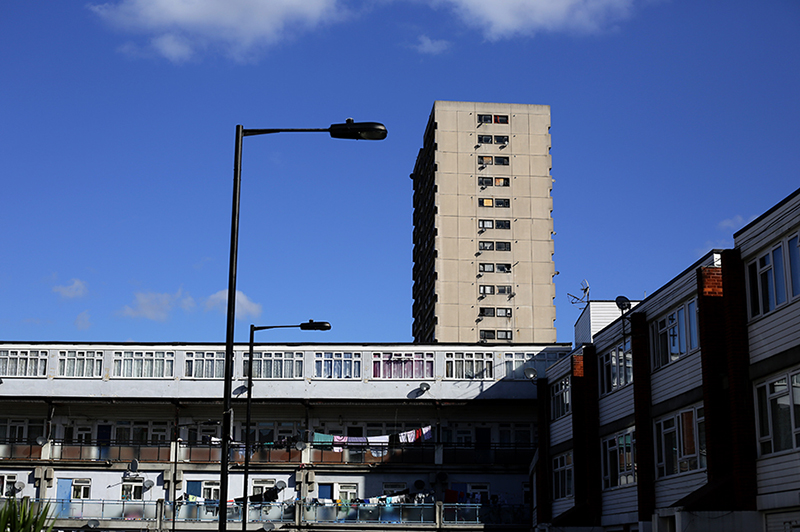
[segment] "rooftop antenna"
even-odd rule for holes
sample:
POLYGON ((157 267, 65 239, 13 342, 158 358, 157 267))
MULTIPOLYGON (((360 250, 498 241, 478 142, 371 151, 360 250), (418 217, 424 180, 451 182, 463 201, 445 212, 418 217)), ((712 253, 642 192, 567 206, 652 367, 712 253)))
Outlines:
POLYGON ((580 306, 581 309, 585 308, 589 301, 589 297, 590 287, 588 282, 585 278, 581 283, 581 291, 582 295, 579 297, 571 294, 567 294, 571 304, 580 306))

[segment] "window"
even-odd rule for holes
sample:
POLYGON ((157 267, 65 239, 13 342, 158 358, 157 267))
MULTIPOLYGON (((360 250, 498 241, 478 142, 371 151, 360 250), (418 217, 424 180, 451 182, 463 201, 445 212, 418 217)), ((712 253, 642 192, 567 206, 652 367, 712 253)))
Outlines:
POLYGON ((511 249, 511 243, 509 242, 496 242, 496 247, 497 251, 510 251, 511 249))
POLYGON ((533 441, 531 435, 531 424, 517 424, 501 423, 499 426, 499 443, 508 445, 509 444, 523 445, 527 446, 533 441))
POLYGON ((167 422, 145 421, 137 421, 133 422, 127 421, 118 421, 116 424, 116 430, 115 439, 119 442, 138 444, 155 444, 168 441, 168 430, 169 426, 167 422))
POLYGON ((635 430, 615 435, 602 441, 602 457, 603 485, 604 489, 633 484, 636 480, 636 465, 635 430))
POLYGON ((494 164, 497 165, 504 165, 506 166, 510 164, 510 158, 506 156, 496 156, 498 157, 494 157, 494 164))
POLYGON ((510 273, 511 271, 511 264, 509 263, 497 263, 496 266, 496 271, 499 273, 510 273))
POLYGON ((510 180, 509 178, 505 178, 495 177, 494 180, 494 186, 503 187, 509 187, 510 185, 510 180))
POLYGON ((750 317, 754 318, 768 313, 792 299, 800 295, 800 257, 799 238, 796 234, 774 246, 770 250, 748 264, 747 269, 748 290, 750 317))
POLYGON ((478 140, 478 144, 492 144, 493 140, 492 135, 479 135, 477 136, 478 140))
POLYGON ((83 444, 91 444, 92 436, 92 427, 88 425, 83 425, 76 424, 72 425, 64 426, 64 443, 83 444))
POLYGON ((0 376, 19 377, 29 377, 46 376, 46 371, 48 352, 35 350, 0 350, 0 376))
POLYGON ((498 198, 494 200, 495 202, 495 207, 500 208, 509 208, 510 206, 510 199, 506 198, 498 198))
POLYGON ((479 293, 483 295, 493 295, 495 292, 495 287, 492 285, 479 285, 479 293))
POLYGON ((494 228, 494 224, 493 220, 480 220, 479 219, 478 224, 479 229, 492 229, 494 228))
POLYGON ((337 494, 336 492, 337 499, 344 501, 348 501, 353 500, 358 498, 358 484, 345 483, 339 484, 337 482, 336 487, 337 494))
POLYGON ((494 317, 495 315, 495 309, 491 307, 481 307, 479 310, 479 316, 486 317, 494 317))
POLYGON ((479 176, 478 179, 478 185, 482 187, 484 187, 493 186, 494 182, 494 178, 490 177, 479 176))
POLYGON ((497 339, 502 340, 512 340, 512 331, 508 330, 498 330, 497 333, 497 339))
POLYGON ((361 353, 352 353, 348 352, 342 353, 331 352, 319 353, 315 353, 315 378, 350 379, 361 379, 361 353))
POLYGON ((72 494, 71 499, 91 499, 91 479, 74 479, 72 483, 72 494))
POLYGON ((494 142, 495 144, 506 145, 509 143, 509 136, 505 135, 495 135, 494 138, 494 142))
POLYGON ((570 377, 566 376, 550 386, 551 402, 551 420, 555 420, 565 416, 571 412, 570 389, 570 377))
POLYGON ((492 123, 492 115, 488 114, 479 114, 477 115, 479 124, 486 123, 492 123))
POLYGON ((0 474, 0 497, 14 497, 17 492, 15 487, 16 479, 16 475, 0 474))
POLYGON ((698 406, 656 421, 656 457, 658 478, 668 476, 704 468, 706 467, 705 431, 704 422, 704 410, 702 406, 698 406))
POLYGON ((252 495, 258 495, 262 494, 266 491, 274 487, 275 483, 275 479, 270 479, 261 478, 257 479, 253 479, 252 495))
POLYGON ((495 340, 496 338, 496 334, 494 330, 480 330, 479 333, 480 340, 495 340))
POLYGON ((497 293, 500 294, 504 295, 508 295, 512 294, 512 286, 510 285, 499 285, 495 288, 497 288, 497 293))
POLYGON ((373 378, 394 379, 403 379, 432 378, 434 369, 434 354, 431 352, 421 352, 409 353, 373 353, 373 378))
POLYGON ((800 296, 800 242, 797 234, 788 240, 788 249, 789 269, 791 284, 791 296, 794 297, 800 296))
POLYGON ((487 380, 493 379, 492 353, 445 353, 445 377, 449 379, 464 379, 487 380))
POLYGON ((512 316, 512 309, 510 308, 497 308, 496 311, 496 315, 499 317, 506 317, 508 318, 512 316))
POLYGON ((796 447, 800 447, 800 372, 782 375, 756 387, 759 443, 761 455, 783 451, 796 447))
POLYGON ((143 500, 143 478, 130 478, 123 480, 121 487, 121 500, 143 500))
POLYGON ((572 453, 569 452, 553 458, 553 499, 560 499, 567 498, 573 496, 573 480, 572 453))
POLYGON ((511 224, 510 220, 496 220, 495 223, 495 227, 498 229, 510 229, 511 224))
MULTIPOLYGON (((299 352, 253 352, 253 378, 270 379, 298 379, 303 377, 303 353, 299 352)), ((247 377, 248 371, 248 357, 246 354, 243 360, 243 375, 247 377)))
POLYGON ((659 368, 676 360, 687 353, 699 347, 699 341, 697 323, 696 301, 692 300, 671 312, 664 317, 655 321, 651 325, 651 335, 655 369, 659 368))
POLYGON ((406 482, 384 482, 382 485, 383 491, 383 495, 389 496, 402 491, 406 490, 406 482))
POLYGON ((490 273, 495 271, 494 268, 494 264, 492 263, 481 263, 480 262, 478 272, 483 272, 490 273))
POLYGON ((491 198, 479 198, 479 206, 482 207, 494 207, 494 200, 491 198))
POLYGON ((631 344, 630 340, 626 340, 624 344, 619 345, 599 357, 599 365, 600 391, 601 395, 609 393, 615 389, 625 386, 633 381, 631 344))
POLYGON ((494 250, 494 242, 488 241, 479 241, 479 250, 486 250, 484 251, 494 250))
MULTIPOLYGON (((127 351, 118 352, 113 353, 113 376, 123 378, 172 378, 174 370, 174 352, 157 351, 153 352, 127 351)), ((187 368, 190 363, 189 358, 187 353, 187 368)), ((190 376, 187 369, 187 377, 190 376)), ((220 373, 219 378, 223 377, 220 373)))
POLYGON ((17 442, 27 442, 31 443, 35 442, 37 437, 44 436, 44 420, 4 419, 0 418, 0 442, 12 443, 17 442))
POLYGON ((102 373, 102 363, 103 351, 60 351, 58 360, 59 376, 74 377, 100 377, 102 373))
POLYGON ((509 120, 508 115, 494 115, 494 123, 499 124, 508 124, 509 120))
POLYGON ((493 160, 492 156, 478 156, 478 164, 484 166, 491 165, 493 164, 493 160))
POLYGON ((185 377, 192 378, 205 379, 224 378, 224 352, 187 352, 185 363, 185 377))

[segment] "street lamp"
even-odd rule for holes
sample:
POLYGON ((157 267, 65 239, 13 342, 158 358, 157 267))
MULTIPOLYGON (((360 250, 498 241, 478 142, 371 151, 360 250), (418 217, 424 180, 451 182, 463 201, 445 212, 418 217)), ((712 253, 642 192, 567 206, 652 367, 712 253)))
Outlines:
POLYGON ((332 138, 363 140, 384 140, 388 134, 385 125, 375 122, 355 122, 348 118, 344 124, 332 124, 329 128, 297 129, 246 129, 241 125, 236 125, 235 142, 233 196, 227 302, 226 349, 224 367, 223 413, 222 426, 222 450, 220 480, 220 503, 225 506, 225 512, 220 511, 219 524, 219 532, 227 531, 227 499, 228 489, 229 439, 231 431, 232 419, 231 390, 233 375, 234 355, 233 351, 235 311, 239 216, 241 173, 242 147, 244 137, 266 134, 289 132, 328 132, 332 138))
POLYGON ((248 486, 249 478, 250 450, 251 403, 253 355, 254 343, 254 332, 264 330, 282 328, 298 328, 302 330, 315 330, 326 331, 331 329, 330 322, 316 322, 312 319, 307 322, 295 325, 256 326, 252 323, 250 327, 249 350, 248 359, 247 382, 246 417, 244 451, 245 449, 244 465, 244 472, 243 487, 244 499, 242 513, 242 531, 246 532, 247 528, 247 519, 249 504, 248 486))

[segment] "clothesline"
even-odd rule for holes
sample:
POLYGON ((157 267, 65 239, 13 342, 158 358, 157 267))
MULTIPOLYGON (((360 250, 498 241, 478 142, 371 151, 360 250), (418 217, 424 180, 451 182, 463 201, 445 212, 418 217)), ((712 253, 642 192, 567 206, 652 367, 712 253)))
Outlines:
POLYGON ((312 432, 312 443, 321 446, 336 446, 334 450, 341 452, 341 445, 356 445, 368 446, 371 448, 378 448, 388 446, 391 436, 396 436, 399 441, 403 443, 413 443, 417 441, 428 440, 432 438, 432 428, 430 425, 424 427, 390 435, 385 435, 366 437, 361 437, 334 435, 316 432, 312 432))

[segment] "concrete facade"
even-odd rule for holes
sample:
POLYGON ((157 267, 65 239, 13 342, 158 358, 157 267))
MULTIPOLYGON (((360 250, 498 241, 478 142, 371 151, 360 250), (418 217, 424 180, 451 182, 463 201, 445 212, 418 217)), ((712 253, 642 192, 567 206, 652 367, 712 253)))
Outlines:
POLYGON ((414 183, 414 241, 413 334, 415 342, 550 343, 556 340, 555 326, 552 199, 551 195, 550 106, 511 104, 435 101, 412 176, 414 183))

